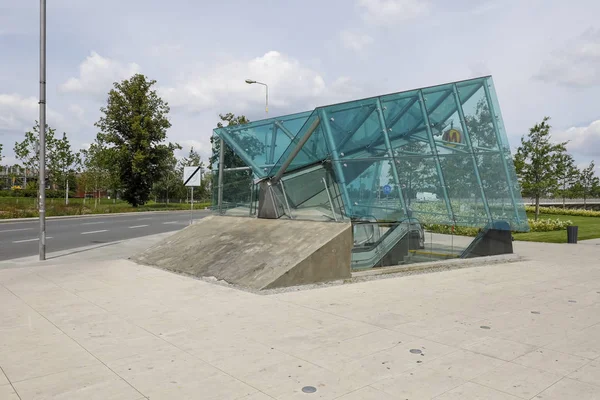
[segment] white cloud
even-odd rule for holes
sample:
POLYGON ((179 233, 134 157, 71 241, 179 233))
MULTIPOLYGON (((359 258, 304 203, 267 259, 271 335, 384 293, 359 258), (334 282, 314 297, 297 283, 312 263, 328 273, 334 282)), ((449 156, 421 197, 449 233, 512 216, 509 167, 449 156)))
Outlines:
POLYGON ((346 30, 340 32, 340 39, 344 47, 351 50, 358 51, 362 50, 373 42, 373 38, 368 35, 356 33, 346 30))
POLYGON ((59 88, 63 91, 68 92, 83 93, 91 95, 95 97, 106 96, 111 87, 114 82, 129 78, 140 71, 139 65, 135 63, 124 64, 118 61, 103 57, 95 52, 91 52, 91 55, 86 58, 79 66, 79 76, 70 78, 59 88))
POLYGON ((570 41, 562 48, 554 52, 545 62, 538 73, 535 77, 543 81, 548 82, 556 83, 567 86, 578 87, 583 87, 600 84, 600 29, 589 29, 576 38, 570 41))
POLYGON ((251 106, 258 107, 265 102, 265 88, 260 85, 245 83, 245 79, 252 79, 269 84, 269 104, 273 109, 275 115, 279 113, 275 110, 280 109, 301 111, 308 107, 325 104, 332 101, 343 99, 345 94, 355 89, 349 80, 341 78, 328 85, 320 73, 302 64, 297 60, 276 51, 271 51, 262 56, 247 61, 232 61, 216 65, 210 70, 200 72, 170 87, 159 88, 160 92, 174 109, 182 109, 192 112, 210 110, 221 107, 238 112, 247 110, 251 106))
MULTIPOLYGON (((18 94, 0 94, 0 131, 20 131, 24 132, 33 127, 35 121, 39 119, 39 110, 38 99, 34 97, 25 97, 18 94)), ((47 111, 47 124, 53 127, 62 124, 64 120, 62 115, 48 108, 47 111)))
POLYGON ((364 19, 368 22, 377 25, 392 25, 396 23, 408 20, 428 14, 430 10, 429 2, 425 0, 358 0, 357 4, 364 19))
POLYGON ((600 157, 600 120, 595 120, 587 126, 581 127, 572 127, 555 135, 555 139, 562 141, 569 141, 567 148, 569 151, 579 155, 590 157, 600 157))

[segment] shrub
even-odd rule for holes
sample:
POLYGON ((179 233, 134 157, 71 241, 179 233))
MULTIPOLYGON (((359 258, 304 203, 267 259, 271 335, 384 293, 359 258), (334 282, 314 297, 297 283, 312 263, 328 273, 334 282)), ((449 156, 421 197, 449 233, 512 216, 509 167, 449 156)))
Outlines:
MULTIPOLYGON (((587 210, 581 209, 566 209, 555 207, 540 207, 540 214, 561 215, 581 216, 590 217, 600 217, 600 211, 587 210)), ((526 211, 531 213, 535 213, 535 206, 526 206, 526 211)))
POLYGON ((573 224, 571 220, 549 219, 541 219, 536 222, 533 218, 528 220, 531 232, 544 232, 561 230, 565 230, 568 226, 573 224))

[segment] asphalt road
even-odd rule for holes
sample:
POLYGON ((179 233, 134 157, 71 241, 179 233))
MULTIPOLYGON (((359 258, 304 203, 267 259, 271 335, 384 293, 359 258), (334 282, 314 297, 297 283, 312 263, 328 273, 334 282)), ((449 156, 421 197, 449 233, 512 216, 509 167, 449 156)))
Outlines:
MULTIPOLYGON (((46 249, 47 253, 81 247, 112 242, 161 233, 179 230, 190 224, 190 211, 172 211, 171 212, 149 213, 133 213, 125 215, 104 216, 95 216, 60 219, 46 219, 46 249)), ((39 219, 32 219, 31 221, 21 222, 0 222, 0 261, 29 256, 37 255, 39 250, 39 219)), ((199 219, 209 215, 209 211, 199 210, 194 212, 194 219, 199 219)))

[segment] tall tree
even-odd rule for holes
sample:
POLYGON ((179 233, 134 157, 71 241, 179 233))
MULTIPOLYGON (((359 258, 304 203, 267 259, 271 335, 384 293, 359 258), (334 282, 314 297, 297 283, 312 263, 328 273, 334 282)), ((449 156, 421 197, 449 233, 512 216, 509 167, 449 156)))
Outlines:
POLYGON ((544 117, 543 121, 535 125, 530 130, 528 137, 521 137, 521 145, 517 150, 515 157, 515 168, 525 195, 535 198, 535 219, 537 220, 539 216, 539 203, 541 197, 555 191, 559 184, 559 181, 557 168, 558 160, 566 151, 566 142, 560 143, 552 143, 550 131, 551 127, 548 123, 550 117, 544 117))
MULTIPOLYGON (((220 121, 217 124, 217 128, 221 128, 226 127, 246 124, 250 122, 244 115, 236 116, 232 113, 223 114, 219 114, 220 121)), ((227 162, 227 168, 247 166, 240 157, 234 153, 232 149, 226 146, 224 150, 224 155, 227 162)), ((220 138, 214 135, 210 139, 212 147, 212 155, 209 160, 209 166, 212 171, 214 165, 218 164, 220 149, 220 138)))
POLYGON ((578 182, 581 189, 581 193, 583 197, 584 203, 584 209, 588 208, 587 207, 587 198, 592 196, 597 191, 600 184, 600 180, 595 174, 595 164, 592 160, 589 165, 585 168, 580 171, 578 182))
MULTIPOLYGON (((27 184, 27 176, 36 176, 39 169, 39 124, 37 120, 32 130, 25 133, 25 139, 21 142, 16 142, 13 150, 16 156, 16 158, 20 160, 24 169, 24 178, 23 187, 26 188, 27 184)), ((46 132, 45 136, 46 148, 46 155, 47 165, 51 164, 54 156, 55 142, 55 130, 46 124, 46 132)))
MULTIPOLYGON (((225 171, 223 186, 223 201, 229 203, 244 203, 250 201, 252 178, 252 170, 225 171)), ((260 154, 264 151, 264 146, 253 134, 242 129, 242 130, 236 133, 236 139, 240 145, 244 148, 249 157, 254 157, 260 154)), ((250 122, 245 116, 235 116, 233 113, 219 114, 220 120, 217 125, 217 128, 227 127, 246 124, 250 122)), ((228 146, 224 147, 224 168, 230 168, 247 167, 246 163, 228 146)), ((211 138, 212 150, 212 155, 209 159, 209 165, 211 170, 218 164, 220 149, 220 139, 213 135, 211 138)), ((213 188, 218 188, 218 173, 213 173, 213 188)))
POLYGON ((577 180, 579 172, 571 155, 567 153, 562 153, 557 156, 556 163, 556 169, 559 185, 558 193, 562 198, 563 208, 565 208, 566 198, 572 186, 577 180))
POLYGON ((65 132, 63 135, 61 139, 55 139, 53 145, 53 155, 49 158, 48 167, 53 183, 65 190, 65 204, 68 204, 69 180, 69 176, 72 175, 76 164, 78 160, 78 155, 72 151, 71 146, 65 132))
POLYGON ((0 162, 1 162, 3 158, 2 153, 3 146, 0 142, 0 162))
POLYGON ((161 161, 171 157, 176 146, 170 143, 165 143, 167 130, 172 126, 168 118, 169 108, 168 104, 160 98, 152 88, 157 82, 153 80, 149 80, 143 75, 137 74, 129 79, 114 83, 114 88, 109 92, 107 106, 101 108, 102 117, 95 125, 101 130, 101 134, 104 140, 115 148, 115 161, 118 166, 123 198, 135 207, 142 205, 148 201, 154 182, 161 178, 161 161))
POLYGON ((88 149, 82 149, 80 153, 81 155, 81 162, 83 169, 80 179, 80 183, 84 189, 84 203, 87 192, 91 189, 95 202, 95 207, 97 207, 97 203, 100 191, 106 188, 109 179, 108 176, 108 172, 105 167, 105 163, 103 159, 104 144, 97 141, 92 143, 88 149))

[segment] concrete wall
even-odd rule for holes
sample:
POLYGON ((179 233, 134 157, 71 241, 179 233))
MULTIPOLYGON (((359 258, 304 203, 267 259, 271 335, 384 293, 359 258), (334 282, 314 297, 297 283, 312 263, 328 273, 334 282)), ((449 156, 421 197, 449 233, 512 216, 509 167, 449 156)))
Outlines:
POLYGON ((350 277, 351 251, 353 244, 351 223, 258 219, 239 217, 209 216, 175 234, 149 249, 131 258, 137 262, 199 277, 213 277, 234 284, 258 290, 263 289, 322 282, 350 277))

